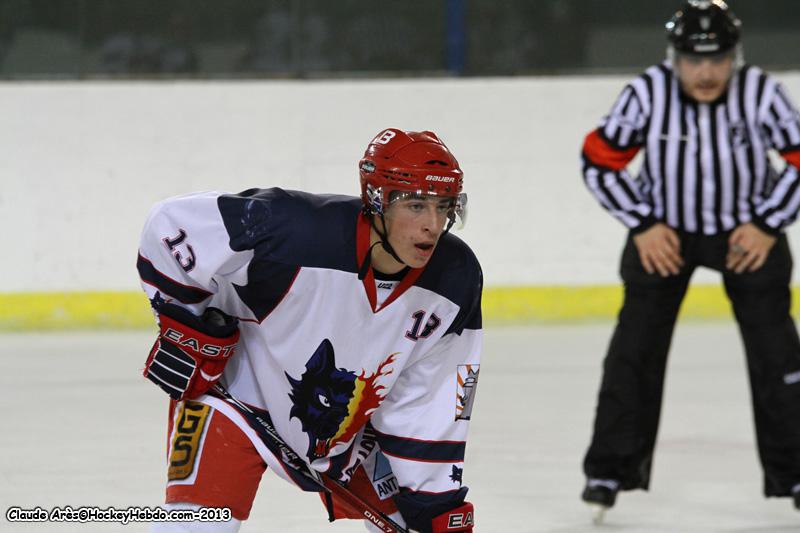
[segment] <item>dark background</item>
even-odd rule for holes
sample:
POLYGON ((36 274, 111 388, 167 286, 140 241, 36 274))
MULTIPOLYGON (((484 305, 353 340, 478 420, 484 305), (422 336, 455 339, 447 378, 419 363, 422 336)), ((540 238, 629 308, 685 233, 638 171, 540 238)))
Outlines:
MULTIPOLYGON (((635 72, 663 58, 665 46, 664 25, 680 3, 660 0, 223 0, 0 0, 0 77, 9 79, 156 78, 311 78, 326 77, 463 76, 635 72)), ((744 22, 743 39, 747 60, 773 70, 800 68, 800 11, 797 0, 732 0, 729 4, 744 22)))

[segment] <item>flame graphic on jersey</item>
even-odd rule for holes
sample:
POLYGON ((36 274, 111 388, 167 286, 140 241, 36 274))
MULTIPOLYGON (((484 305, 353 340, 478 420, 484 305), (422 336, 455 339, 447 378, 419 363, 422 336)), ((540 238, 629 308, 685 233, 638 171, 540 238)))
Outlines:
POLYGON ((369 419, 371 415, 381 404, 385 396, 385 387, 376 383, 378 378, 390 375, 394 370, 386 369, 400 352, 396 352, 388 356, 379 366, 374 374, 367 376, 364 369, 356 379, 353 395, 347 407, 348 414, 342 421, 336 434, 328 440, 318 442, 314 453, 318 456, 325 456, 331 448, 340 442, 347 442, 357 433, 369 419))

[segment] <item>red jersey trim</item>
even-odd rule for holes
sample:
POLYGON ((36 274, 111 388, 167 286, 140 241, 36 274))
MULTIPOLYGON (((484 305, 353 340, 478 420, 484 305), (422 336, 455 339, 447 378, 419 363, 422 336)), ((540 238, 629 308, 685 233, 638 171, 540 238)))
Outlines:
MULTIPOLYGON (((408 288, 412 286, 422 273, 422 268, 417 269, 411 268, 382 304, 383 305, 377 306, 377 292, 373 268, 371 264, 363 281, 364 287, 373 313, 377 313, 382 309, 386 307, 404 293, 408 288)), ((367 215, 361 212, 357 224, 357 236, 356 240, 357 244, 357 264, 360 268, 369 252, 370 246, 370 234, 371 224, 367 215)))

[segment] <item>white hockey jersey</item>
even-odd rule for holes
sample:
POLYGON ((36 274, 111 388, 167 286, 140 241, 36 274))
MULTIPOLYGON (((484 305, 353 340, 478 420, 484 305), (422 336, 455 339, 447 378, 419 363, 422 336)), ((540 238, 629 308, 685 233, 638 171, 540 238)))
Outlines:
MULTIPOLYGON (((223 381, 233 397, 268 412, 275 427, 285 441, 315 469, 343 479, 362 454, 358 445, 367 433, 386 457, 400 488, 425 495, 431 502, 460 490, 467 431, 478 378, 482 340, 480 311, 482 276, 479 263, 467 245, 450 233, 443 236, 425 269, 409 269, 399 282, 378 282, 371 268, 362 281, 357 274, 368 252, 370 224, 357 197, 312 194, 274 189, 250 189, 239 194, 197 193, 165 200, 154 207, 144 227, 137 265, 144 289, 151 298, 157 293, 200 314, 209 305, 240 318, 241 337, 236 352, 225 369, 223 381)), ((297 482, 226 403, 207 394, 199 399, 224 412, 242 426, 266 461, 279 475, 297 482)))

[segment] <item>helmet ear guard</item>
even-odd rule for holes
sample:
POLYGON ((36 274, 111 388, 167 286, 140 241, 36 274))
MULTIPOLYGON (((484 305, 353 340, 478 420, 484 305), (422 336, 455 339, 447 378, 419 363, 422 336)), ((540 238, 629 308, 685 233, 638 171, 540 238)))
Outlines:
POLYGON ((383 214, 384 212, 383 193, 380 187, 377 188, 368 182, 365 193, 367 200, 364 205, 365 210, 370 214, 383 214))

